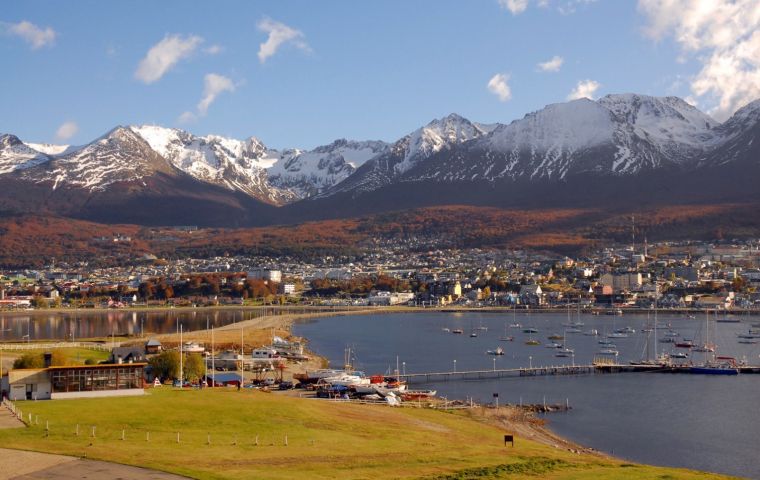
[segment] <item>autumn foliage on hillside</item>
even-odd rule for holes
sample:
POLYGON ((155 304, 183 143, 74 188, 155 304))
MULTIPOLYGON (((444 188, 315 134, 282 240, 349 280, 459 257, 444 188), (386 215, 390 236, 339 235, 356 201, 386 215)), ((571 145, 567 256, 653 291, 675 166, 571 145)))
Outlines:
POLYGON ((132 263, 147 253, 163 258, 206 257, 225 255, 286 255, 309 260, 328 255, 357 255, 376 246, 393 246, 412 249, 447 248, 524 248, 555 251, 570 254, 607 243, 630 241, 633 221, 640 241, 644 235, 651 241, 670 239, 717 239, 760 235, 760 210, 750 204, 722 204, 718 205, 673 205, 636 211, 611 211, 603 209, 544 209, 526 210, 463 206, 429 207, 348 219, 307 222, 302 224, 240 229, 190 229, 108 225, 62 218, 37 216, 0 219, 0 267, 40 266, 52 262, 85 260, 91 265, 115 265, 132 263))

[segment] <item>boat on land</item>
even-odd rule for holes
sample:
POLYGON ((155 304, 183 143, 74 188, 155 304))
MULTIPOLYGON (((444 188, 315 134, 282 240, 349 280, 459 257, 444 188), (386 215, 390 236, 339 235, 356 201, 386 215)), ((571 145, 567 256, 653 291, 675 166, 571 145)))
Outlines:
POLYGON ((434 397, 438 392, 435 390, 407 390, 401 393, 401 398, 406 401, 428 399, 434 397))

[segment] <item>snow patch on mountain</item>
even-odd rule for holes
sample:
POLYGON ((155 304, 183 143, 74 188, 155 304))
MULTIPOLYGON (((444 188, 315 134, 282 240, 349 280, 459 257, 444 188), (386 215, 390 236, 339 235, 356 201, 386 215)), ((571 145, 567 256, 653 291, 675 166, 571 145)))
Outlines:
POLYGON ((0 175, 19 170, 24 170, 48 161, 50 157, 44 153, 25 144, 17 136, 6 134, 0 134, 0 175))

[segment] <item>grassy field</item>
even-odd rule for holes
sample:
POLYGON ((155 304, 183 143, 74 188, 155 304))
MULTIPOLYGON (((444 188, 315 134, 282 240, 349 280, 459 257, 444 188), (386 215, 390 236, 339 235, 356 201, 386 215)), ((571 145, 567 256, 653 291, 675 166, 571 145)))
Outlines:
POLYGON ((145 396, 18 403, 26 419, 30 413, 36 421, 27 429, 0 430, 0 444, 4 447, 81 456, 168 471, 196 478, 218 479, 225 478, 317 479, 354 478, 467 478, 638 479, 696 479, 724 477, 683 470, 634 465, 593 455, 578 454, 529 441, 518 436, 515 448, 504 447, 502 440, 504 430, 477 420, 466 413, 361 405, 306 399, 256 391, 227 389, 196 391, 177 391, 163 387, 149 390, 145 396), (92 426, 96 426, 95 437, 91 436, 92 426), (46 437, 45 424, 51 429, 46 437), (79 436, 74 435, 79 424, 79 436))

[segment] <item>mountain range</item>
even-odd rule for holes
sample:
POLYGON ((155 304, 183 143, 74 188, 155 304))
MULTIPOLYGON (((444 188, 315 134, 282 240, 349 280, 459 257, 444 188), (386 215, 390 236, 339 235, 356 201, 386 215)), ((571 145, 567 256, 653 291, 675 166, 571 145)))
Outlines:
POLYGON ((0 135, 0 214, 46 213, 107 223, 131 223, 149 225, 246 226, 280 224, 426 206, 462 204, 525 208, 605 205, 631 209, 640 206, 760 200, 760 144, 754 141, 760 130, 760 101, 751 102, 722 124, 678 97, 656 97, 634 94, 616 94, 595 101, 584 99, 554 104, 507 124, 480 124, 454 114, 433 121, 393 142, 340 140, 311 150, 272 150, 256 137, 240 140, 213 135, 197 136, 182 130, 153 126, 119 126, 89 144, 78 146, 25 143, 12 134, 0 135))

